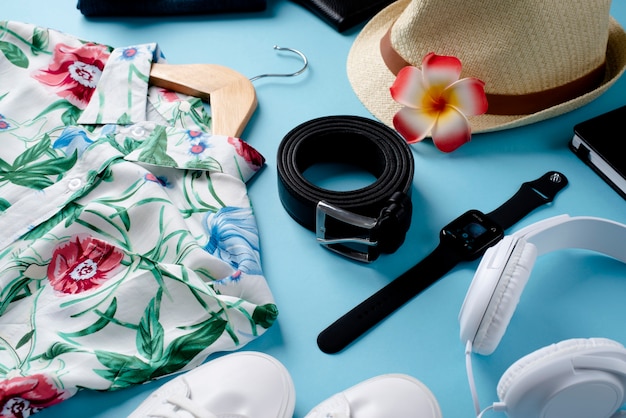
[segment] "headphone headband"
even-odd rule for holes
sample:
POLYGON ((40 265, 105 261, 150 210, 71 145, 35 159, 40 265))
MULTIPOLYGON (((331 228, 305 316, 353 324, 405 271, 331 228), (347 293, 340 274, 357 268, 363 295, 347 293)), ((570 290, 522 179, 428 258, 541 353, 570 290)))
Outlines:
POLYGON ((561 215, 537 222, 507 236, 496 245, 488 249, 481 260, 467 294, 459 315, 462 342, 471 341, 479 353, 488 354, 494 349, 499 339, 498 334, 503 334, 516 305, 519 296, 537 256, 558 250, 570 248, 585 249, 605 254, 626 263, 626 225, 602 218, 584 216, 572 217, 568 215, 561 215), (520 290, 506 294, 513 297, 505 303, 501 303, 494 315, 493 295, 501 280, 512 280, 520 290), (480 335, 481 344, 476 344, 476 335, 480 335), (485 338, 485 335, 496 335, 496 338, 485 338), (514 267, 516 276, 511 278, 514 267), (523 251, 524 257, 520 259, 523 251))
POLYGON ((626 225, 603 218, 584 216, 571 217, 567 215, 561 215, 538 222, 520 230, 512 235, 514 239, 522 239, 535 245, 537 249, 537 255, 545 254, 553 251, 570 248, 585 249, 605 254, 626 263, 626 225))

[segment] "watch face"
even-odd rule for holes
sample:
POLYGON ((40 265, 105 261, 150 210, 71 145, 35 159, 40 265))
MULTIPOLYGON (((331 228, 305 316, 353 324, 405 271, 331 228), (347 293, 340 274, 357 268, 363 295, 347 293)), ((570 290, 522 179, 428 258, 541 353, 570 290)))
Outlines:
POLYGON ((442 229, 440 234, 441 242, 457 250, 465 259, 472 260, 477 258, 483 254, 488 248, 500 240, 504 235, 503 229, 484 214, 477 210, 470 210, 459 217, 450 223, 442 229))

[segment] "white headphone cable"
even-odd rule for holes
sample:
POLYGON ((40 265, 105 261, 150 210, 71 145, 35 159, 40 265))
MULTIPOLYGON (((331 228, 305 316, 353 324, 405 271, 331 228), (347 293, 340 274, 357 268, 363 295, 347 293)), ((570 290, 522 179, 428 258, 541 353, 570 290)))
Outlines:
POLYGON ((492 410, 497 411, 504 411, 505 407, 504 403, 500 402, 496 402, 481 411, 479 403, 475 381, 473 373, 472 360, 471 362, 472 344, 469 340, 466 343, 465 353, 466 361, 466 370, 468 378, 468 381, 476 415, 477 418, 482 418, 483 414, 488 411, 492 410))
POLYGON ((466 371, 471 394, 474 406, 476 416, 479 417, 482 415, 477 393, 473 372, 471 357, 472 348, 472 344, 469 339, 466 343, 465 353, 466 367, 466 371))

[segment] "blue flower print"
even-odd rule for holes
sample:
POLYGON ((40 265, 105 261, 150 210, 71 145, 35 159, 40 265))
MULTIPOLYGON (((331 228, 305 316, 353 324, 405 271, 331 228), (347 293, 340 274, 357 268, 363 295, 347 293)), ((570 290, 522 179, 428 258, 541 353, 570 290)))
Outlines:
POLYGON ((195 141, 204 139, 206 135, 204 132, 195 130, 187 130, 186 133, 187 136, 190 141, 195 141))
POLYGON ((115 133, 117 129, 117 125, 113 124, 107 124, 103 126, 100 135, 102 136, 106 136, 110 134, 114 134, 115 133))
POLYGON ((53 149, 62 149, 67 156, 77 152, 80 157, 86 148, 94 142, 89 138, 84 130, 80 128, 71 126, 72 127, 66 127, 61 134, 56 140, 53 145, 53 149))
POLYGON ((134 60, 136 56, 137 56, 139 52, 138 48, 134 47, 128 47, 123 49, 120 58, 126 60, 134 60))
POLYGON ((0 131, 7 130, 11 127, 10 123, 8 122, 3 114, 0 114, 0 131))
POLYGON ((258 275, 262 274, 260 263, 260 244, 257 226, 251 208, 225 207, 214 213, 209 213, 205 218, 204 226, 209 237, 208 243, 203 247, 208 252, 231 264, 235 268, 245 273, 258 275))
POLYGON ((140 57, 144 59, 153 59, 154 57, 156 45, 154 44, 140 44, 142 45, 131 46, 123 48, 119 48, 115 50, 114 55, 117 60, 122 61, 126 61, 131 62, 131 67, 134 65, 132 62, 137 61, 140 57))
POLYGON ((185 132, 184 138, 189 142, 189 146, 188 153, 192 156, 198 158, 202 158, 204 153, 206 149, 210 147, 209 142, 206 140, 211 136, 204 132, 190 129, 185 132))
POLYGON ((205 151, 209 146, 206 142, 201 140, 195 143, 192 143, 189 149, 190 156, 191 155, 197 157, 202 157, 202 156, 205 151))
POLYGON ((144 177, 145 180, 153 182, 158 184, 162 186, 163 187, 170 188, 172 187, 165 176, 157 176, 152 173, 147 173, 144 177))

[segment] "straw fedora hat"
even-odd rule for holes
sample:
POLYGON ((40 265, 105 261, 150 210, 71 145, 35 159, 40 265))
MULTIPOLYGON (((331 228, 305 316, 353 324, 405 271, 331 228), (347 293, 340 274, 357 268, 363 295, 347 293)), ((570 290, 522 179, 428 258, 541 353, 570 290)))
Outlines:
POLYGON ((626 69, 626 32, 610 15, 611 0, 399 0, 385 8, 370 20, 356 38, 348 54, 347 71, 352 88, 369 111, 384 123, 392 127, 392 116, 401 108, 390 96, 389 90, 399 69, 406 65, 421 67, 422 58, 429 53, 454 56, 460 59, 463 67, 461 77, 476 77, 484 82, 489 108, 486 114, 469 118, 473 133, 506 129, 535 122, 568 112, 593 100, 609 88, 626 69))

